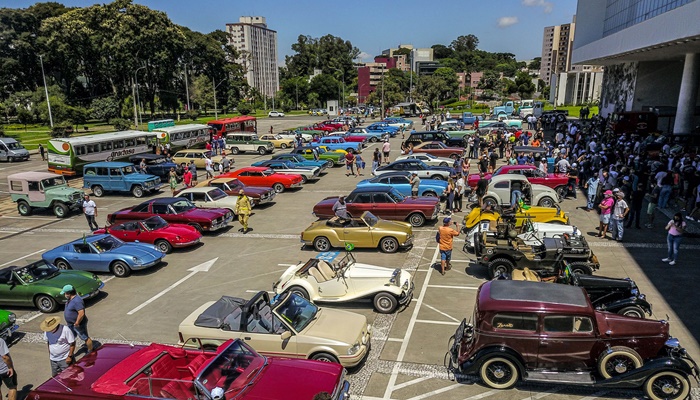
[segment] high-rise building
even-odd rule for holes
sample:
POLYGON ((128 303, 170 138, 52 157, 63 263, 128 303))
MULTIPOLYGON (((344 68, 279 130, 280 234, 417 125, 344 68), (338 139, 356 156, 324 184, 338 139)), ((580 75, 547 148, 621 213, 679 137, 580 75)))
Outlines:
POLYGON ((545 27, 544 31, 542 47, 542 55, 540 73, 540 78, 549 85, 553 76, 561 72, 569 71, 571 67, 570 54, 574 39, 575 19, 574 22, 560 25, 545 27))
POLYGON ((268 28, 264 17, 256 16, 241 16, 238 23, 226 23, 226 30, 229 34, 229 44, 233 46, 239 51, 240 57, 235 61, 243 65, 244 73, 249 85, 255 88, 263 94, 269 97, 273 97, 279 89, 278 61, 277 52, 277 32, 268 28))

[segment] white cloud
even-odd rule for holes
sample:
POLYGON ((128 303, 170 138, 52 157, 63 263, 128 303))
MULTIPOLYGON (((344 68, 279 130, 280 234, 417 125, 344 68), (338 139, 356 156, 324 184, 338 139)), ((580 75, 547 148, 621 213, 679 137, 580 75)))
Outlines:
POLYGON ((551 13, 553 9, 553 3, 549 2, 545 0, 522 0, 522 4, 525 6, 530 7, 542 7, 544 12, 547 13, 551 13))
POLYGON ((509 16, 505 17, 502 17, 498 19, 498 27, 503 28, 511 26, 517 23, 518 23, 518 17, 514 16, 509 16))
POLYGON ((357 59, 362 60, 360 61, 371 60, 373 59, 373 56, 367 52, 361 51, 357 57, 357 59))

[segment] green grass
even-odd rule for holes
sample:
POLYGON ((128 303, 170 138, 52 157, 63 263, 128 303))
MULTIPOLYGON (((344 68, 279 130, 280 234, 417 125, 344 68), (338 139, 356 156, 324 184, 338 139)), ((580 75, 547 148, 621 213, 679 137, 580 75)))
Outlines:
MULTIPOLYGON (((568 110, 569 116, 578 117, 580 116, 580 112, 581 106, 558 106, 557 109, 560 110, 568 110)), ((599 113, 599 108, 596 106, 590 106, 589 109, 589 116, 599 113)), ((543 110, 553 110, 554 106, 550 104, 546 104, 543 110)))

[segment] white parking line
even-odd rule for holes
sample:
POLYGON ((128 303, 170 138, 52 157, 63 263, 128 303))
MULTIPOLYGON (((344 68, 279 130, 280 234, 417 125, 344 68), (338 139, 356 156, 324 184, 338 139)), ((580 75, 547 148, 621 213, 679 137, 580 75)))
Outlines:
POLYGON ((448 314, 441 311, 434 307, 429 305, 426 303, 424 303, 424 306, 446 317, 456 322, 460 322, 461 321, 453 317, 448 314))
POLYGON ((589 396, 579 399, 582 400, 594 400, 601 396, 602 396, 608 393, 607 391, 601 391, 593 393, 591 396, 589 396))
POLYGON ((428 324, 443 325, 448 325, 457 326, 461 323, 457 322, 440 321, 430 320, 426 320, 418 319, 414 321, 416 322, 428 324))
POLYGON ((403 339, 397 338, 387 338, 386 340, 390 342, 403 342, 403 339))
POLYGON ((415 379, 399 384, 395 386, 394 390, 399 390, 406 387, 419 383, 428 379, 430 379, 430 377, 420 377, 415 379))
POLYGON ((42 249, 26 255, 13 260, 7 262, 2 264, 0 264, 0 267, 2 267, 15 262, 23 259, 29 257, 38 253, 44 252, 47 249, 42 249))
POLYGON ((471 290, 477 290, 478 288, 479 287, 459 286, 439 285, 428 285, 429 288, 435 288, 452 289, 471 290))
POLYGON ((407 400, 421 400, 439 394, 443 393, 456 388, 464 386, 461 384, 454 384, 449 386, 436 390, 417 396, 413 397, 407 400))
POLYGON ((502 391, 498 390, 492 390, 476 395, 463 399, 466 400, 476 400, 491 396, 498 393, 502 393, 502 391))
POLYGON ((537 400, 545 397, 558 392, 563 388, 559 387, 554 387, 552 388, 547 390, 539 393, 533 396, 529 396, 525 398, 521 399, 524 400, 537 400))

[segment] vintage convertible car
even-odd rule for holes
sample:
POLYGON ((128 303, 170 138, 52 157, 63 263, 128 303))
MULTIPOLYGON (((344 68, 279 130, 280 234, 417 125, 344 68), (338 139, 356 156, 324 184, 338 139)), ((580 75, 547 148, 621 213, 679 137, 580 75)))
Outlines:
POLYGON ((380 313, 390 313, 394 311, 400 306, 407 306, 412 298, 414 286, 413 278, 410 273, 399 268, 393 269, 367 264, 357 263, 352 253, 348 251, 344 257, 339 262, 332 264, 320 259, 314 258, 290 267, 284 272, 278 281, 273 284, 273 292, 278 293, 293 293, 316 302, 342 303, 364 299, 372 299, 375 310, 380 313))
MULTIPOLYGON (((202 187, 198 185, 197 187, 188 188, 181 191, 177 194, 176 198, 182 198, 186 199, 199 208, 206 209, 225 209, 235 214, 234 212, 238 198, 238 193, 231 195, 228 194, 220 188, 209 186, 210 187, 204 186, 202 187)), ((255 206, 251 202, 251 206, 255 206)))
POLYGON ((438 157, 444 157, 453 159, 457 159, 463 154, 465 149, 462 147, 450 147, 444 143, 439 141, 431 141, 429 142, 423 142, 414 146, 413 149, 413 153, 422 153, 431 154, 438 157))
POLYGON ((536 222, 560 224, 569 224, 569 217, 567 213, 562 212, 558 205, 554 207, 545 207, 531 206, 526 209, 518 206, 512 209, 505 209, 499 206, 485 206, 483 210, 473 203, 470 213, 464 217, 464 232, 476 226, 478 222, 498 221, 500 215, 514 213, 516 220, 516 225, 522 225, 527 218, 532 222, 536 222))
POLYGON ((24 266, 10 266, 0 269, 0 304, 11 306, 36 306, 41 312, 48 313, 54 312, 61 304, 67 303, 64 295, 60 293, 65 284, 73 285, 77 293, 84 299, 94 298, 105 285, 95 274, 82 271, 63 271, 43 260, 40 260, 24 266))
POLYGON ((418 153, 416 154, 408 154, 397 157, 395 161, 407 159, 411 160, 413 159, 422 161, 425 164, 429 166, 434 166, 449 167, 454 164, 454 160, 449 158, 442 157, 438 157, 431 154, 425 153, 418 153))
POLYGON ((206 231, 212 232, 226 227, 233 219, 233 213, 227 209, 202 209, 197 207, 188 200, 184 198, 173 197, 159 198, 146 201, 136 206, 120 210, 108 215, 108 222, 113 224, 118 221, 130 221, 146 219, 157 214, 169 223, 179 223, 191 225, 201 232, 206 231))
POLYGON ((414 238, 411 225, 408 223, 396 221, 389 221, 378 218, 367 210, 359 217, 344 219, 333 217, 327 220, 321 220, 314 222, 301 233, 301 240, 304 245, 312 245, 314 249, 321 252, 329 250, 334 247, 345 247, 348 243, 358 248, 379 248, 382 252, 391 253, 397 252, 401 248, 411 247, 414 238))
MULTIPOLYGON (((534 165, 505 165, 500 167, 492 174, 485 174, 484 179, 490 179, 494 176, 498 176, 504 174, 517 174, 525 176, 530 183, 543 185, 551 188, 559 193, 563 193, 566 189, 567 184, 569 179, 566 174, 556 173, 547 173, 543 172, 534 165)), ((475 188, 480 178, 480 174, 469 174, 467 180, 467 184, 471 187, 475 188)))
POLYGON ((329 161, 333 163, 333 165, 343 165, 344 163, 343 155, 337 152, 329 151, 319 147, 313 147, 307 146, 305 147, 297 148, 292 151, 292 154, 297 154, 303 157, 308 160, 314 160, 329 161))
MULTIPOLYGON (((439 209, 439 198, 433 197, 420 197, 414 198, 402 195, 397 189, 388 187, 358 187, 345 197, 347 213, 351 216, 361 216, 363 212, 368 211, 381 218, 391 220, 408 221, 412 226, 417 227, 424 225, 427 220, 436 220, 439 209)), ((331 196, 322 200, 313 207, 313 214, 320 219, 334 217, 333 205, 338 201, 338 196, 331 196)))
POLYGON ((517 188, 521 191, 523 202, 528 205, 535 205, 543 207, 553 207, 562 199, 557 192, 547 186, 536 184, 531 184, 525 176, 514 174, 502 174, 491 178, 488 187, 487 192, 484 196, 483 201, 484 205, 498 205, 507 206, 511 205, 511 199, 513 191, 517 188))
POLYGON ((236 178, 247 185, 267 187, 274 189, 276 193, 280 193, 287 189, 301 187, 303 179, 300 175, 289 175, 278 173, 273 169, 266 167, 244 167, 232 172, 226 173, 218 176, 221 178, 236 178))
POLYGON ((215 346, 231 339, 243 339, 263 355, 271 355, 339 363, 345 367, 355 367, 369 354, 371 329, 365 316, 347 311, 318 307, 304 298, 290 292, 277 296, 270 301, 267 291, 260 291, 249 300, 239 298, 224 296, 215 302, 207 302, 185 318, 179 327, 180 343, 186 343, 192 339, 198 339, 205 346, 215 346))
POLYGON ((137 242, 154 244, 161 252, 166 253, 172 252, 173 248, 181 248, 193 246, 199 244, 203 235, 195 228, 189 225, 183 224, 170 224, 159 216, 154 216, 141 221, 132 221, 121 223, 111 225, 93 232, 93 234, 109 234, 126 242, 137 242))
POLYGON ((581 235, 581 233, 576 226, 548 223, 531 222, 531 218, 517 218, 515 214, 505 214, 496 221, 483 221, 469 230, 465 238, 464 250, 468 253, 474 253, 474 248, 475 236, 485 231, 487 238, 496 238, 505 239, 509 236, 515 235, 520 240, 527 245, 538 245, 546 237, 562 237, 564 234, 575 237, 581 235), (517 222, 521 222, 520 226, 517 222))
POLYGON ((377 168, 373 173, 373 175, 378 176, 387 173, 399 171, 416 172, 421 179, 438 179, 447 180, 453 172, 452 167, 433 166, 429 166, 419 160, 413 159, 404 159, 402 160, 398 160, 391 163, 377 168))
POLYGON ((270 168, 277 173, 288 175, 299 175, 302 179, 302 183, 306 183, 310 180, 319 180, 321 169, 318 167, 297 166, 290 161, 280 160, 263 160, 252 164, 253 166, 270 168))
MULTIPOLYGON (((357 183, 356 187, 360 188, 365 187, 371 188, 376 187, 384 187, 389 186, 395 188, 400 193, 405 196, 412 196, 410 180, 411 172, 398 172, 388 173, 372 178, 363 180, 357 183)), ((443 180, 429 179, 421 179, 419 184, 418 195, 429 197, 441 197, 448 186, 447 182, 443 180)))
POLYGON ((698 367, 676 338, 669 336, 669 322, 634 318, 596 310, 582 288, 568 285, 555 285, 539 282, 496 280, 483 283, 477 292, 472 321, 463 320, 449 341, 447 364, 452 371, 467 374, 477 374, 486 386, 496 389, 508 389, 516 385, 520 380, 541 382, 548 385, 559 383, 604 389, 642 388, 648 397, 655 400, 667 399, 678 400, 688 398, 690 391, 689 376, 698 377, 698 367))
POLYGON ((140 270, 155 266, 163 260, 166 254, 151 244, 135 243, 126 243, 109 234, 103 234, 84 237, 73 241, 43 253, 42 257, 45 262, 64 270, 72 269, 102 272, 110 272, 119 277, 128 277, 133 270, 140 270))
POLYGON ((299 131, 282 131, 276 134, 284 139, 286 139, 295 140, 299 134, 301 136, 303 141, 305 142, 309 142, 313 139, 312 135, 305 132, 299 131))
MULTIPOLYGON (((248 197, 253 207, 269 203, 273 201, 277 193, 272 188, 255 186, 248 186, 236 178, 226 178, 216 177, 216 178, 205 180, 199 183, 196 187, 215 187, 224 191, 227 195, 234 196, 238 196, 241 189, 244 190, 244 194, 248 197)), ((180 191, 176 191, 175 194, 179 194, 180 191)))
POLYGON ((271 399, 311 399, 315 394, 324 391, 330 394, 332 400, 348 399, 350 384, 345 378, 345 371, 341 365, 314 361, 261 356, 242 340, 229 340, 213 351, 205 351, 155 343, 148 345, 120 344, 104 343, 95 351, 85 356, 55 377, 49 379, 28 393, 30 399, 57 400, 80 398, 93 400, 140 399, 225 399, 248 400, 271 399))
POLYGON ((323 173, 326 168, 334 166, 334 162, 330 160, 320 161, 308 160, 299 154, 285 153, 277 154, 272 156, 271 160, 285 160, 291 162, 298 167, 319 167, 323 173))

